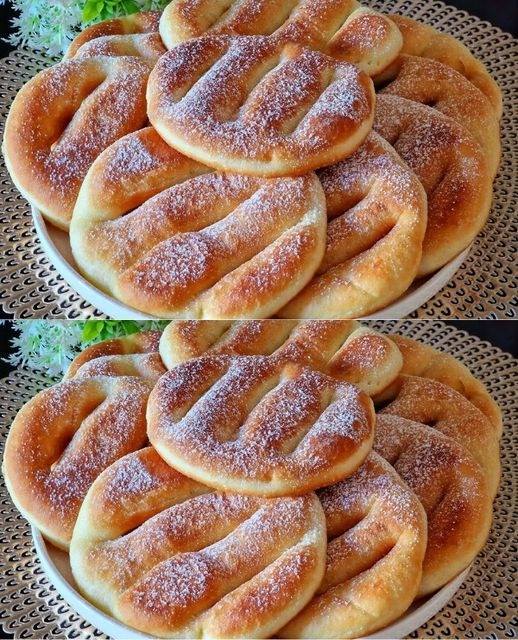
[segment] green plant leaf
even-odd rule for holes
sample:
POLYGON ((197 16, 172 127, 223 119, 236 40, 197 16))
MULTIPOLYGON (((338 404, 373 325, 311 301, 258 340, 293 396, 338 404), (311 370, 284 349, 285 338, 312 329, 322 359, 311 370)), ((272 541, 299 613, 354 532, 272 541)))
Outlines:
POLYGON ((82 335, 82 339, 85 343, 96 339, 101 333, 104 325, 104 321, 86 321, 83 327, 82 335))
POLYGON ((82 13, 82 18, 84 22, 89 22, 101 16, 104 6, 104 1, 94 0, 86 0, 82 13))

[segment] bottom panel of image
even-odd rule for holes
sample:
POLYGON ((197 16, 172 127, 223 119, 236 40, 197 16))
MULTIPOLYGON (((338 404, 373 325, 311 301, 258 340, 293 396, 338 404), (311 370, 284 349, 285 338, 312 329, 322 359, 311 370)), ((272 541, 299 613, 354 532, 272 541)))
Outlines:
POLYGON ((32 321, 1 323, 0 425, 2 458, 0 564, 4 576, 0 638, 290 638, 512 637, 513 543, 517 523, 512 509, 516 478, 517 371, 514 322, 350 321, 32 321))

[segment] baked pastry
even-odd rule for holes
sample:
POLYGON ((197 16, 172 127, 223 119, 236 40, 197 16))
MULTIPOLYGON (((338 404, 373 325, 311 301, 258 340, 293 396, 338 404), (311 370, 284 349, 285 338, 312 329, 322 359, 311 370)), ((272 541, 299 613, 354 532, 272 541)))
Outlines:
POLYGON ((356 387, 333 379, 314 370, 283 362, 281 358, 257 356, 207 356, 179 365, 161 377, 150 396, 147 413, 149 441, 171 466, 187 475, 216 489, 260 496, 297 495, 325 486, 350 475, 359 467, 371 449, 374 429, 374 413, 371 399, 356 387))
POLYGON ((54 544, 63 550, 68 548, 79 509, 90 486, 102 471, 120 457, 145 445, 147 440, 145 415, 148 396, 152 385, 141 379, 130 377, 99 377, 76 378, 42 391, 22 407, 12 425, 6 442, 3 466, 4 481, 19 511, 54 544))
POLYGON ((111 356, 118 356, 150 354, 157 353, 159 349, 160 340, 162 333, 161 331, 143 331, 132 334, 102 341, 94 344, 82 350, 74 359, 71 363, 64 377, 65 380, 74 377, 80 368, 93 361, 111 356))
POLYGON ((142 12, 103 21, 92 25, 83 30, 71 43, 65 55, 65 60, 74 57, 82 46, 98 39, 114 36, 130 36, 143 34, 158 33, 161 12, 157 11, 142 12))
POLYGON ((317 172, 326 196, 328 221, 326 252, 317 272, 308 285, 278 313, 281 318, 353 318, 370 314, 394 301, 407 290, 415 278, 421 262, 423 240, 427 224, 427 198, 420 181, 401 159, 393 148, 377 134, 371 133, 364 144, 349 158, 317 172))
POLYGON ((371 130, 375 98, 372 80, 356 67, 295 44, 284 44, 276 38, 259 36, 240 37, 211 35, 184 42, 161 57, 150 76, 147 95, 149 120, 166 142, 186 155, 219 170, 259 176, 302 175, 314 169, 334 163, 352 154, 371 130))
POLYGON ((421 501, 428 516, 428 543, 423 565, 423 577, 419 592, 420 597, 432 593, 447 583, 469 565, 483 547, 488 536, 492 518, 492 499, 483 470, 464 447, 435 429, 397 416, 378 414, 374 450, 388 460, 421 501))
POLYGON ((165 368, 158 352, 153 353, 141 354, 112 355, 99 357, 86 363, 79 368, 74 377, 111 376, 132 376, 149 379, 155 381, 166 372, 165 368))
MULTIPOLYGON (((389 337, 400 351, 402 358, 401 375, 417 376, 436 380, 456 390, 485 414, 490 420, 494 427, 497 438, 502 436, 502 417, 501 410, 484 385, 476 377, 472 375, 468 368, 450 354, 435 349, 428 345, 404 336, 393 334, 389 337)), ((396 396, 399 384, 399 379, 392 383, 380 394, 376 397, 376 401, 385 401, 396 396)))
POLYGON ((74 213, 70 231, 72 251, 78 267, 97 286, 137 309, 163 317, 218 318, 272 316, 311 279, 324 254, 326 225, 325 200, 320 183, 314 173, 298 178, 265 179, 207 172, 207 168, 192 161, 168 146, 151 127, 121 139, 102 154, 86 176, 74 213))
POLYGON ((395 471, 383 458, 372 452, 357 472, 351 477, 318 492, 326 518, 328 542, 326 573, 317 594, 303 610, 280 631, 279 636, 286 638, 357 638, 367 636, 397 619, 407 610, 416 596, 421 582, 422 564, 427 544, 427 518, 421 503, 395 471))
POLYGON ((67 230, 81 184, 90 166, 102 151, 125 134, 141 128, 146 123, 146 86, 150 68, 145 62, 134 57, 95 57, 68 60, 43 71, 30 80, 18 93, 12 105, 6 122, 3 144, 4 159, 13 181, 22 194, 41 211, 50 222, 63 229, 67 230))
POLYGON ((207 34, 216 35, 226 34, 235 35, 274 35, 281 40, 295 42, 315 49, 334 57, 357 65, 364 71, 372 75, 382 72, 397 56, 402 46, 402 36, 391 20, 354 0, 328 0, 324 3, 319 0, 290 0, 283 2, 276 0, 239 0, 235 2, 207 0, 173 0, 164 10, 160 23, 160 31, 166 46, 170 49, 187 40, 207 34))
POLYGON ((439 382, 424 378, 400 375, 397 395, 393 401, 380 412, 386 414, 397 415, 430 426, 455 440, 465 447, 477 461, 485 472, 490 492, 493 498, 498 489, 500 474, 499 436, 489 419, 474 405, 455 390, 439 382))
POLYGON ((80 47, 74 57, 77 58, 83 57, 104 56, 133 56, 145 59, 149 64, 154 65, 160 56, 167 52, 158 33, 145 33, 143 34, 117 35, 100 37, 87 42, 80 47))
POLYGON ((502 95, 497 83, 491 76, 482 62, 473 55, 459 40, 448 34, 442 33, 428 25, 408 17, 394 14, 389 17, 397 25, 403 37, 403 47, 401 53, 434 59, 454 69, 463 75, 486 95, 493 106, 497 120, 502 117, 502 95))
POLYGON ((370 395, 380 394, 396 380, 402 365, 401 354, 390 338, 352 320, 330 321, 262 320, 258 321, 173 321, 165 328, 160 341, 160 354, 165 365, 170 369, 184 362, 203 355, 270 355, 274 353, 285 361, 293 362, 319 370, 337 379, 354 384, 370 395))
POLYGON ((486 222, 492 199, 492 171, 480 145, 465 128, 433 108, 397 96, 378 94, 374 127, 396 150, 421 181, 428 195, 428 222, 423 245, 423 256, 418 275, 422 276, 432 273, 450 261, 471 243, 486 222))
POLYGON ((307 603, 320 583, 325 569, 326 535, 324 514, 317 498, 312 494, 297 498, 266 499, 214 493, 170 468, 151 447, 122 458, 102 474, 89 492, 82 507, 74 533, 70 557, 75 580, 82 592, 99 607, 129 625, 154 636, 184 638, 257 638, 270 637, 307 603))
POLYGON ((450 67, 433 60, 415 56, 401 55, 393 66, 390 78, 386 78, 380 92, 395 95, 428 105, 442 112, 466 128, 476 139, 483 149, 493 174, 497 172, 501 155, 500 126, 493 107, 487 96, 461 74, 450 67))

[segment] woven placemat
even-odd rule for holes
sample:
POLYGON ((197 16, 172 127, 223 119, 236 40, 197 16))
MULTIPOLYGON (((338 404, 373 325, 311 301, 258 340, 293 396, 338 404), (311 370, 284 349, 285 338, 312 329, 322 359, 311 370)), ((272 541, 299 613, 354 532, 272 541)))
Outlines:
MULTIPOLYGON (((516 503, 518 434, 518 400, 515 389, 518 376, 518 363, 512 356, 477 338, 444 323, 419 320, 368 323, 382 331, 400 333, 417 339, 454 355, 470 368, 489 388, 503 411, 504 431, 502 442, 502 482, 495 504, 494 522, 488 542, 476 560, 469 575, 455 596, 446 607, 412 635, 419 638, 515 638, 516 617, 513 611, 513 595, 516 591, 514 583, 517 565, 515 535, 517 527, 516 503)), ((107 638, 73 611, 57 592, 47 578, 34 551, 29 525, 16 510, 2 481, 0 485, 0 574, 4 577, 0 582, 0 624, 17 638, 107 638)), ((19 370, 0 381, 0 450, 2 454, 8 428, 21 405, 49 383, 47 379, 26 370, 19 370)))
MULTIPOLYGON (((518 45, 511 35, 458 9, 431 0, 365 0, 367 4, 386 12, 394 11, 421 20, 459 38, 485 63, 504 92, 504 116, 502 122, 503 161, 495 186, 494 202, 488 223, 475 242, 470 254, 452 280, 438 294, 415 313, 414 317, 455 318, 498 318, 515 317, 517 303, 513 267, 516 250, 516 233, 515 214, 518 199, 516 186, 517 84, 515 69, 518 65, 518 45)), ((102 314, 78 295, 57 272, 44 253, 34 230, 30 208, 14 187, 4 165, 0 161, 0 309, 19 317, 75 318, 102 314)), ((48 64, 48 58, 23 50, 17 50, 0 62, 0 136, 11 101, 23 83, 48 64)))

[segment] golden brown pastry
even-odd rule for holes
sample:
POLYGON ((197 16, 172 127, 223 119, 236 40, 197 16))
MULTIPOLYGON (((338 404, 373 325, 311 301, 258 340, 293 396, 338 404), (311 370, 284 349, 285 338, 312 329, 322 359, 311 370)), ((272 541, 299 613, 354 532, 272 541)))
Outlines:
POLYGON ((310 280, 323 257, 327 224, 324 194, 315 173, 296 178, 266 179, 212 172, 169 147, 151 127, 122 138, 97 159, 85 179, 74 212, 70 233, 71 244, 76 263, 89 280, 118 299, 144 312, 163 317, 212 318, 268 317, 278 310, 310 280))
POLYGON ((160 341, 160 351, 163 361, 170 370, 177 365, 202 355, 270 355, 274 353, 281 359, 317 369, 337 379, 354 384, 370 395, 380 394, 396 380, 402 365, 401 354, 390 338, 352 320, 330 321, 261 320, 257 321, 173 321, 165 328, 160 341))
POLYGON ((215 493, 169 467, 151 447, 123 458, 106 470, 90 490, 81 509, 71 546, 71 564, 75 579, 82 592, 99 607, 122 622, 154 636, 185 638, 264 638, 272 636, 309 601, 321 581, 325 568, 326 534, 324 514, 315 493, 301 497, 267 499, 215 493))
POLYGON ((421 261, 423 240, 427 224, 427 201, 426 194, 418 178, 401 159, 394 149, 373 131, 362 146, 349 158, 317 172, 326 196, 328 221, 326 252, 316 274, 305 288, 277 314, 285 318, 354 318, 370 314, 398 299, 411 285, 417 274, 421 261))
POLYGON ((488 216, 492 198, 492 170, 480 145, 464 127, 431 107, 397 96, 381 94, 377 99, 375 130, 391 143, 402 158, 416 174, 421 181, 428 195, 428 222, 423 245, 423 256, 418 275, 423 276, 434 272, 454 258, 471 243, 485 223, 488 216))
POLYGON ((22 407, 12 424, 6 443, 3 465, 5 482, 14 502, 23 515, 42 532, 45 537, 58 547, 68 549, 77 515, 87 491, 99 474, 112 463, 127 453, 142 448, 146 443, 146 407, 151 385, 145 380, 132 377, 99 377, 76 378, 66 381, 40 392, 22 407))
POLYGON ((427 518, 421 503, 391 466, 372 451, 359 470, 352 477, 317 492, 326 517, 328 540, 326 573, 316 595, 304 609, 280 631, 280 638, 357 638, 367 636, 397 620, 408 608, 416 596, 421 582, 422 564, 427 544, 427 518))
MULTIPOLYGON (((417 376, 436 380, 454 389, 482 411, 489 418, 495 429, 496 436, 500 438, 502 431, 502 415, 499 406, 491 396, 483 383, 472 374, 469 369, 453 356, 416 340, 395 334, 389 336, 399 350, 402 356, 402 362, 401 375, 417 376)), ((392 398, 396 395, 400 380, 396 380, 394 384, 387 388, 376 400, 382 401, 392 398)))
POLYGON ((65 56, 65 59, 73 58, 82 46, 100 38, 141 35, 158 33, 161 12, 155 12, 142 12, 103 21, 90 26, 83 30, 72 42, 69 47, 65 56))
POLYGON ((394 14, 389 17, 397 25, 403 37, 403 47, 401 53, 416 56, 420 56, 436 60, 454 69, 463 75, 483 92, 492 103, 497 119, 502 117, 502 95, 497 83, 491 76, 483 63, 474 56, 465 45, 451 35, 443 33, 430 26, 407 17, 394 14))
POLYGON ((126 336, 105 340, 94 344, 82 350, 74 359, 71 363, 64 377, 65 380, 74 377, 80 368, 87 364, 98 359, 114 356, 123 357, 128 356, 158 353, 160 340, 162 333, 161 331, 142 331, 126 336))
POLYGON ((146 122, 146 87, 150 68, 146 62, 134 57, 111 57, 102 56, 72 59, 43 70, 28 82, 18 93, 12 105, 6 122, 3 144, 4 158, 12 179, 19 190, 50 222, 67 231, 80 187, 89 168, 102 151, 126 134, 141 128, 146 122))
POLYGON ((484 470, 492 497, 497 493, 500 477, 499 434, 486 415, 454 389, 434 380, 419 377, 402 375, 398 381, 398 390, 395 399, 380 412, 384 414, 397 415, 430 426, 460 443, 470 452, 484 470))
POLYGON ((455 441, 432 428, 394 415, 378 414, 374 450, 392 464, 398 473, 419 498, 428 516, 428 543, 423 565, 423 577, 419 592, 420 597, 432 593, 451 580, 470 564, 485 544, 492 522, 492 496, 483 470, 467 450, 455 441))
POLYGON ((353 0, 248 0, 173 0, 164 10, 160 23, 160 31, 164 41, 169 49, 187 40, 207 34, 216 35, 224 34, 237 35, 275 35, 279 40, 295 42, 315 49, 334 57, 357 65, 370 75, 380 73, 395 59, 402 47, 402 36, 392 20, 353 0))
POLYGON ((147 95, 149 120, 166 142, 189 157, 222 171, 266 177, 288 175, 301 175, 349 156, 359 147, 371 129, 375 98, 372 82, 367 75, 354 66, 292 43, 284 44, 274 37, 255 36, 241 37, 209 35, 182 43, 161 57, 150 76, 147 95))
POLYGON ((381 93, 400 96, 435 108, 465 127, 477 140, 482 147, 494 175, 498 168, 501 154, 500 133, 500 126, 492 104, 486 95, 457 71, 439 62, 426 58, 401 54, 389 77, 385 79, 381 93))
POLYGON ((336 380, 314 370, 290 363, 274 356, 205 356, 179 365, 161 377, 150 396, 147 414, 149 440, 163 458, 172 466, 186 475, 220 490, 260 496, 298 495, 348 477, 360 466, 372 447, 374 424, 374 413, 371 399, 356 387, 336 380))

